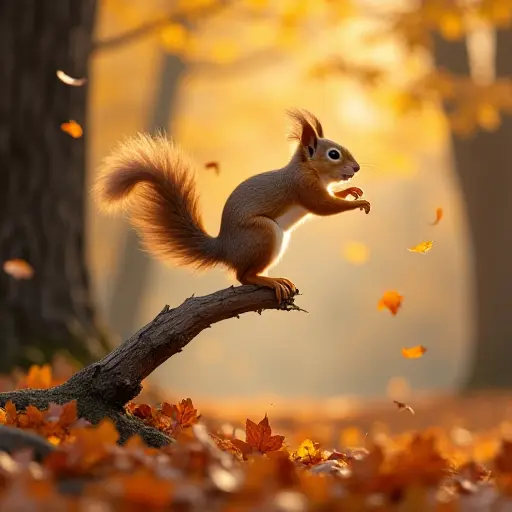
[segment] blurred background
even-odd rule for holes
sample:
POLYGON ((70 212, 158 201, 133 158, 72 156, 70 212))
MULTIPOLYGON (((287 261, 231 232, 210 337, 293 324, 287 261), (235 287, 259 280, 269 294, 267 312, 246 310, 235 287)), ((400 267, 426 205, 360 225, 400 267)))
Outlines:
POLYGON ((373 206, 370 216, 355 211, 331 218, 310 220, 294 232, 287 253, 272 273, 293 279, 303 295, 296 302, 309 313, 269 311, 223 322, 204 332, 151 376, 150 382, 177 395, 194 397, 194 403, 257 401, 268 408, 321 400, 339 410, 353 398, 410 400, 411 395, 510 388, 511 384, 512 328, 509 311, 512 203, 508 197, 512 182, 512 83, 512 3, 508 0, 231 0, 64 0, 60 1, 6 0, 0 8, 1 115, 0 134, 1 190, 0 255, 5 267, 0 282, 1 371, 43 363, 64 352, 83 364, 94 360, 149 321, 167 304, 177 306, 187 297, 206 294, 233 284, 221 269, 202 274, 162 265, 140 250, 137 238, 124 218, 107 218, 96 210, 88 192, 98 166, 118 140, 142 130, 164 129, 194 158, 204 220, 209 233, 217 234, 224 202, 237 183, 257 173, 284 166, 291 154, 285 110, 291 107, 306 108, 320 118, 327 136, 349 148, 363 167, 352 185, 362 187, 373 206), (391 289, 405 297, 397 315, 376 308, 381 296, 391 289), (421 359, 404 359, 401 349, 421 345, 428 349, 421 359), (434 245, 425 255, 407 249, 429 239, 434 245))

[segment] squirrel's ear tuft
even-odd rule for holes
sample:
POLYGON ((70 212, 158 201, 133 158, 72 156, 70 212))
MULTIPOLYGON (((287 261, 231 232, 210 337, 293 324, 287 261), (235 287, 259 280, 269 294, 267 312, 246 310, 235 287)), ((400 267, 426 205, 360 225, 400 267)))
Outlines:
POLYGON ((312 156, 317 147, 318 137, 324 135, 322 128, 318 120, 308 112, 295 109, 292 109, 287 112, 292 121, 292 126, 288 136, 289 139, 298 141, 302 147, 305 155, 312 156), (318 134, 318 126, 322 134, 323 135, 318 134))

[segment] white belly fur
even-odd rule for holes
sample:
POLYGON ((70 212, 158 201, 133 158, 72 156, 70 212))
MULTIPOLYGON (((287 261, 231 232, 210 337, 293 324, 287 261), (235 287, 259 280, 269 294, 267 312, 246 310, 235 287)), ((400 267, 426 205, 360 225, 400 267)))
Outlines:
POLYGON ((306 220, 309 214, 308 210, 301 206, 296 205, 292 207, 287 211, 276 219, 272 224, 274 229, 275 239, 274 253, 273 255, 272 262, 266 270, 267 271, 278 263, 286 250, 290 239, 291 233, 296 227, 306 220))

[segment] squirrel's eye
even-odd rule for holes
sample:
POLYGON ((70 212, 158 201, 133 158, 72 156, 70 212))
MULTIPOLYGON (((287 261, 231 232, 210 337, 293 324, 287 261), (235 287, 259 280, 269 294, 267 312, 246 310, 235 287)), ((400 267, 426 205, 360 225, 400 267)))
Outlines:
POLYGON ((333 149, 328 150, 327 155, 327 157, 331 160, 335 161, 340 160, 341 156, 341 154, 339 150, 333 148, 333 149))

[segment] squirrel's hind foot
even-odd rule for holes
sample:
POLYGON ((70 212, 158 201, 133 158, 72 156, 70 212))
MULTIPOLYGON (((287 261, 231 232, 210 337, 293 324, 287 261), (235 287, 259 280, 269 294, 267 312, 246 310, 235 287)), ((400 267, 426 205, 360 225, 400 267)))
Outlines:
POLYGON ((285 278, 274 278, 263 276, 256 275, 252 276, 244 276, 243 280, 239 280, 244 284, 252 284, 267 287, 275 290, 277 300, 279 304, 283 301, 288 300, 296 294, 298 290, 294 283, 285 278))

